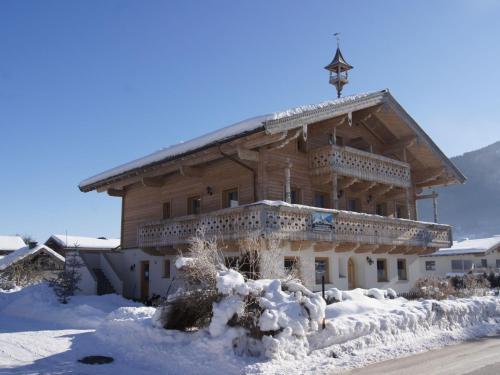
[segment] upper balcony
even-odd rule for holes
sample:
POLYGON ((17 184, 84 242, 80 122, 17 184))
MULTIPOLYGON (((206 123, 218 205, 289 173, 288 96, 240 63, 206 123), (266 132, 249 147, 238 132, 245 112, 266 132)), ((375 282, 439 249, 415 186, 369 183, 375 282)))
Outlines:
POLYGON ((343 176, 355 177, 362 180, 371 181, 398 187, 408 188, 411 184, 410 164, 379 155, 363 151, 349 147, 343 147, 335 145, 328 145, 311 151, 310 158, 310 166, 312 175, 318 175, 335 172, 343 176))
POLYGON ((169 246, 186 243, 196 234, 199 229, 203 229, 208 237, 215 236, 222 241, 243 239, 253 232, 265 236, 276 233, 286 240, 330 241, 336 243, 346 243, 378 245, 409 246, 421 248, 451 247, 451 227, 446 225, 427 223, 402 219, 397 219, 367 214, 297 205, 291 205, 278 201, 263 201, 253 204, 220 210, 205 214, 185 216, 161 221, 145 223, 138 228, 138 246, 142 248, 169 246))

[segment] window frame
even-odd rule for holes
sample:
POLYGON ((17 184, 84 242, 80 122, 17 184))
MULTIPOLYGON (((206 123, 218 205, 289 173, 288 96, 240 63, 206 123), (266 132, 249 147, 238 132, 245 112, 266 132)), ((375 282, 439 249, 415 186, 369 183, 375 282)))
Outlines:
POLYGON ((428 271, 436 271, 436 261, 434 260, 428 260, 430 261, 425 261, 425 270, 428 271), (430 268, 429 265, 432 264, 432 265, 430 268))
POLYGON ((187 198, 187 214, 190 215, 196 215, 201 213, 201 195, 194 195, 187 198), (199 202, 198 208, 198 212, 193 212, 195 211, 193 208, 193 202, 195 201, 198 200, 199 202))
POLYGON ((166 220, 171 218, 172 217, 171 212, 171 201, 164 201, 162 204, 162 220, 166 220), (166 212, 167 210, 168 212, 168 214, 166 216, 166 212), (168 209, 166 210, 166 207, 168 207, 168 209))
POLYGON ((314 203, 313 201, 314 207, 324 208, 328 208, 329 198, 329 194, 325 192, 321 191, 314 191, 314 196, 313 194, 314 203), (323 199, 323 206, 318 206, 317 203, 317 197, 322 197, 323 199))
POLYGON ((229 197, 229 194, 236 193, 236 197, 237 197, 236 201, 238 202, 238 207, 239 205, 239 200, 240 196, 239 192, 239 188, 237 186, 235 187, 229 188, 222 191, 222 198, 221 196, 222 202, 221 207, 224 208, 231 208, 229 197))
POLYGON ((388 263, 386 258, 378 258, 376 259, 377 275, 377 282, 381 283, 382 282, 388 282, 388 263), (379 266, 378 268, 379 262, 381 262, 384 264, 384 268, 383 269, 384 273, 383 278, 380 278, 379 271, 379 266))
POLYGON ((171 278, 171 263, 170 259, 164 259, 163 262, 163 267, 162 278, 169 279, 171 278), (168 267, 167 265, 168 263, 168 267))
POLYGON ((285 272, 286 271, 291 272, 294 270, 298 270, 299 268, 299 258, 295 256, 284 256, 283 264, 285 272), (289 267, 286 266, 286 262, 292 262, 291 266, 289 267))
POLYGON ((397 266, 398 280, 401 281, 408 281, 408 273, 407 260, 403 258, 399 258, 396 260, 397 266), (404 265, 404 269, 400 269, 400 263, 401 261, 404 265), (400 271, 404 271, 404 278, 400 277, 402 276, 400 272, 400 271))

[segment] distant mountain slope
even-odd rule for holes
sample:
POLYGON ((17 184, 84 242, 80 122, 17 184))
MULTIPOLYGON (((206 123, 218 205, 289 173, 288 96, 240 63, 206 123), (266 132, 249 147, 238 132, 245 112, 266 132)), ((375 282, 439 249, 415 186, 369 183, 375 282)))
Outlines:
MULTIPOLYGON (((451 158, 457 167, 464 173, 468 180, 465 184, 446 187, 437 190, 439 194, 438 203, 439 222, 454 225, 454 238, 488 236, 500 233, 500 141, 489 146, 451 158)), ((420 220, 432 221, 432 206, 430 201, 423 201, 419 204, 420 220)))

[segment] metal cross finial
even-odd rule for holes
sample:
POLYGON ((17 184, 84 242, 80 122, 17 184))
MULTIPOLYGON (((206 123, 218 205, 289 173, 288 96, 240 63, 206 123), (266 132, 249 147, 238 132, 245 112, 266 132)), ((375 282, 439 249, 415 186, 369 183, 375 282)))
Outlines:
POLYGON ((340 39, 340 37, 341 33, 339 32, 337 32, 333 34, 336 38, 337 43, 337 47, 339 47, 340 39))

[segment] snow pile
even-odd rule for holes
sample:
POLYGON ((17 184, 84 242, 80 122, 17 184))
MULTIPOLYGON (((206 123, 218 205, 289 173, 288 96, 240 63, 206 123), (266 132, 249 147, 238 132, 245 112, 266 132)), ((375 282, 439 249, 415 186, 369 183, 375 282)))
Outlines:
POLYGON ((290 281, 283 284, 281 280, 251 280, 245 281, 241 274, 233 270, 228 270, 219 273, 216 280, 217 291, 224 297, 213 304, 213 314, 209 328, 210 335, 217 337, 232 329, 228 322, 235 321, 232 326, 241 327, 243 332, 233 345, 238 346, 242 352, 249 352, 247 345, 251 344, 250 352, 259 351, 259 343, 249 338, 262 338, 261 353, 270 358, 284 358, 290 354, 303 356, 308 350, 306 336, 311 332, 317 331, 324 321, 326 304, 320 296, 310 291, 299 283, 290 281))

